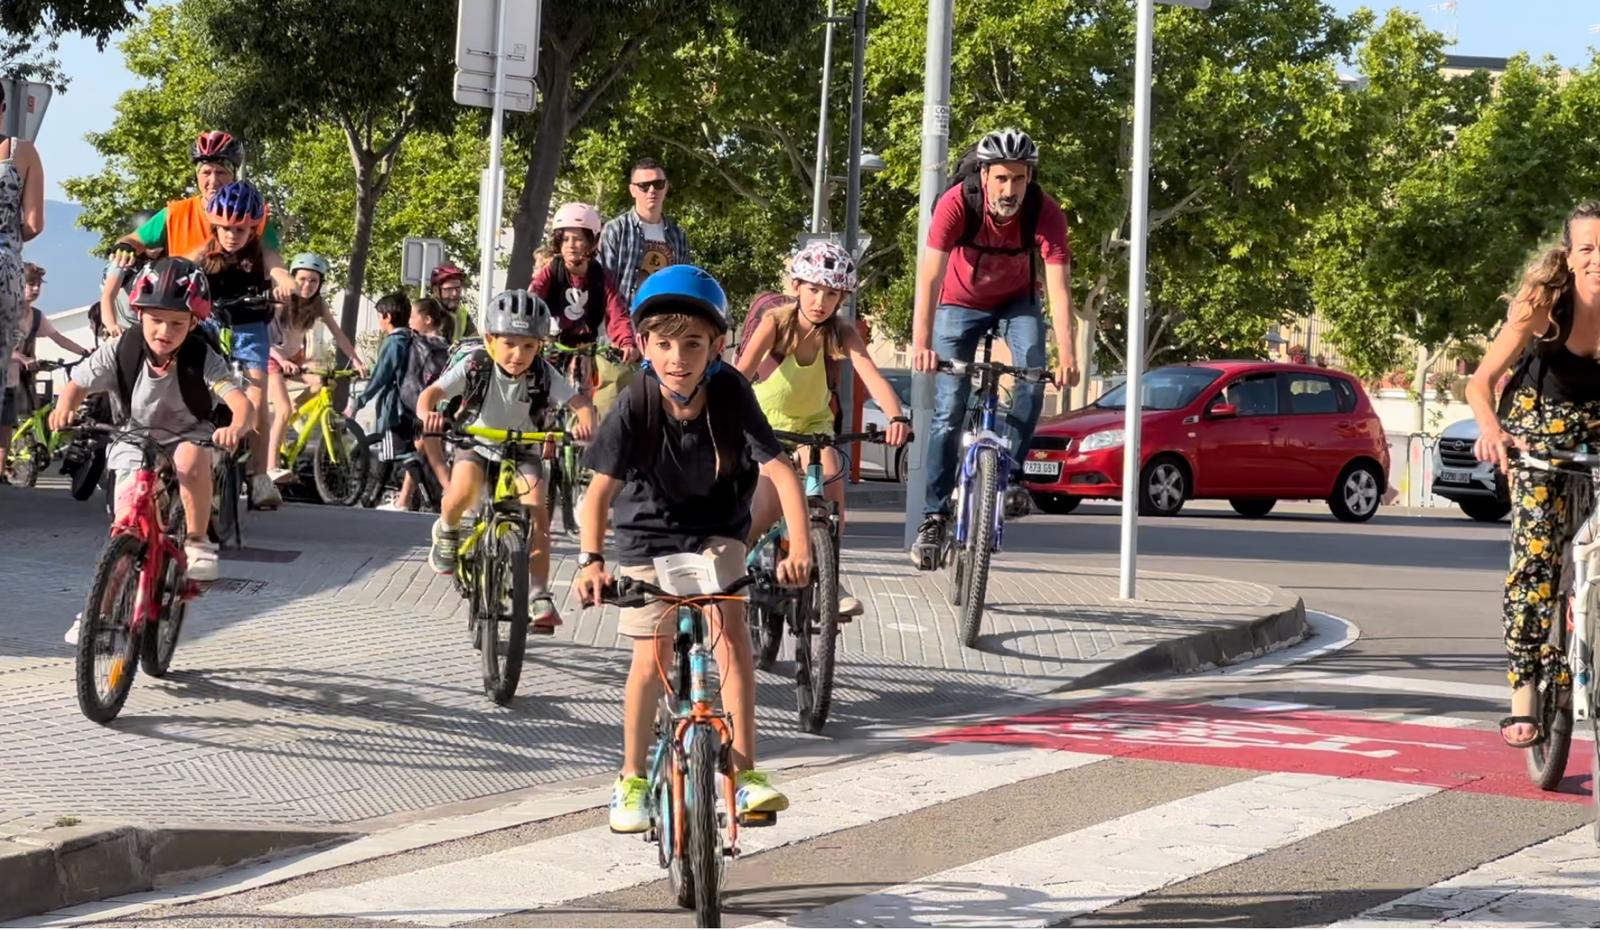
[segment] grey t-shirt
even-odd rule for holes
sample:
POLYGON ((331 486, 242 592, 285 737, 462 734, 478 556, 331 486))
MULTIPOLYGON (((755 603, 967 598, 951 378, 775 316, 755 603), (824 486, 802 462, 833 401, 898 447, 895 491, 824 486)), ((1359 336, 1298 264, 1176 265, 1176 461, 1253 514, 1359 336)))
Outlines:
MULTIPOLYGON (((171 446, 182 440, 205 440, 211 437, 214 427, 197 419, 182 398, 174 362, 164 374, 156 374, 147 364, 135 382, 126 412, 118 409, 118 422, 126 426, 154 429, 161 444, 171 446)), ((117 340, 107 340, 73 370, 72 380, 90 392, 115 392, 117 385, 117 340)), ((214 396, 220 401, 239 389, 225 360, 214 351, 208 350, 204 368, 205 378, 214 396)), ((138 467, 141 455, 137 446, 127 443, 117 443, 108 452, 108 467, 119 470, 138 467)))
MULTIPOLYGON (((504 430, 535 431, 540 428, 531 415, 530 400, 531 370, 518 377, 509 376, 496 364, 491 363, 491 375, 485 396, 477 417, 470 425, 504 430)), ((444 372, 436 383, 447 399, 459 397, 466 389, 471 359, 469 355, 444 372)), ((544 367, 550 405, 558 407, 567 404, 576 393, 566 380, 543 358, 534 363, 544 367)))

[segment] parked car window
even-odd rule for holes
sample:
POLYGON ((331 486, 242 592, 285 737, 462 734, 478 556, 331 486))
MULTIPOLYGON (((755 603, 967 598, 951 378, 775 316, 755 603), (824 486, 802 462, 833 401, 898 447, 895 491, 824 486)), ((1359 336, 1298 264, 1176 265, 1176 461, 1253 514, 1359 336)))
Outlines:
POLYGON ((1276 415, 1279 411, 1277 378, 1275 374, 1267 373, 1242 378, 1228 385, 1218 400, 1236 406, 1238 417, 1276 415))
POLYGON ((1325 376, 1299 373, 1285 375, 1289 382, 1290 413, 1298 415, 1317 414, 1335 414, 1340 412, 1341 402, 1333 379, 1325 376))
MULTIPOLYGON (((1148 410, 1174 410, 1183 408, 1193 402, 1205 388, 1215 381, 1222 373, 1216 369, 1187 366, 1173 366, 1156 369, 1146 374, 1141 383, 1142 407, 1148 410)), ((1091 405, 1100 408, 1122 408, 1126 406, 1126 385, 1118 385, 1091 405)))

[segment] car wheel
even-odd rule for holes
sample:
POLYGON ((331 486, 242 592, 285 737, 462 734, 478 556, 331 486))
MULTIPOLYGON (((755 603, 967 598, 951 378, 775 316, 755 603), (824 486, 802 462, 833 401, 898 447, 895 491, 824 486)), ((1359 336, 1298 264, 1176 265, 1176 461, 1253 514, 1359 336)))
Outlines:
POLYGON ((1371 519, 1376 513, 1380 504, 1384 486, 1380 475, 1370 464, 1354 463, 1346 468, 1337 481, 1333 493, 1328 502, 1333 515, 1343 522, 1364 522, 1371 519))
POLYGON ((1141 476, 1139 501, 1141 514, 1151 516, 1173 516, 1179 513, 1187 499, 1188 474, 1181 461, 1171 455, 1155 458, 1145 466, 1141 476))
POLYGON ((1474 499, 1458 500, 1458 505, 1463 513, 1468 517, 1476 521, 1485 522, 1497 522, 1504 518, 1511 510, 1510 502, 1496 499, 1474 499))
POLYGON ((1273 499, 1230 499, 1230 504, 1235 511, 1242 516, 1250 518, 1257 518, 1265 516, 1273 510, 1277 501, 1273 499))
POLYGON ((1041 511, 1045 513, 1061 515, 1069 514, 1076 510, 1082 502, 1082 498, 1070 495, 1050 493, 1031 492, 1031 496, 1035 506, 1041 511))

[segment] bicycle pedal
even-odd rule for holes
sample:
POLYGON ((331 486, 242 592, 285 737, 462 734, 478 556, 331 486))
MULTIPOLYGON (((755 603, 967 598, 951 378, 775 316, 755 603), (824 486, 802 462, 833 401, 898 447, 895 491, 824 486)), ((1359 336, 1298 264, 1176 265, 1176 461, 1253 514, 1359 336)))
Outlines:
POLYGON ((756 827, 770 826, 777 823, 778 816, 777 812, 753 811, 748 811, 741 815, 739 822, 741 826, 756 827))

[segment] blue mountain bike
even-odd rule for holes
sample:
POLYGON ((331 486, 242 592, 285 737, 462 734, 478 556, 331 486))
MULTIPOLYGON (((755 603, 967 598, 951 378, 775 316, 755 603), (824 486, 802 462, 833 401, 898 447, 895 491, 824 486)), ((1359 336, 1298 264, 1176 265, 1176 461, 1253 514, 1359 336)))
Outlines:
POLYGON ((1046 383, 1052 379, 1048 368, 1015 367, 991 361, 992 333, 983 341, 981 361, 940 360, 939 371, 962 377, 976 377, 979 406, 962 437, 961 472, 956 488, 953 531, 946 534, 943 560, 950 570, 949 602, 960 610, 959 639, 966 647, 975 647, 981 625, 992 553, 1000 550, 1003 538, 1004 500, 1014 467, 1009 443, 1000 430, 999 411, 1000 379, 1007 375, 1019 382, 1046 383))

